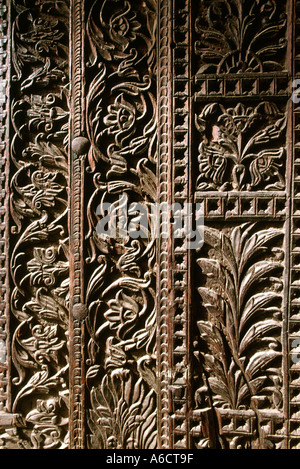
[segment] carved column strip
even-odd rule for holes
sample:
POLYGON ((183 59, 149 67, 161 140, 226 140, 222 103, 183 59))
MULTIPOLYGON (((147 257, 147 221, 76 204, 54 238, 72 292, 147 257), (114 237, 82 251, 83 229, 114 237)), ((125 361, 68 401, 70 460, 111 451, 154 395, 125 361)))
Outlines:
MULTIPOLYGON (((190 2, 187 0, 178 2, 160 2, 160 23, 159 46, 160 60, 159 99, 159 163, 158 182, 160 190, 159 199, 162 210, 162 216, 169 220, 172 213, 174 219, 180 216, 180 210, 187 209, 187 204, 192 202, 191 159, 191 85, 190 55, 191 41, 190 2)), ((190 375, 189 332, 191 300, 191 252, 188 247, 187 234, 183 228, 180 233, 173 231, 177 228, 175 220, 170 226, 170 232, 166 238, 166 226, 161 226, 159 253, 158 303, 160 311, 158 356, 161 375, 159 379, 160 384, 161 414, 161 447, 189 448, 190 422, 190 375), (168 432, 171 427, 171 436, 168 432)))
POLYGON ((7 176, 9 173, 9 148, 7 144, 9 137, 9 117, 8 106, 10 101, 8 84, 9 78, 9 63, 10 59, 9 48, 10 41, 8 32, 10 27, 10 2, 3 0, 0 3, 0 137, 1 141, 0 152, 0 186, 1 190, 0 197, 0 203, 1 207, 0 216, 1 225, 0 240, 0 343, 0 425, 2 420, 1 416, 2 412, 11 412, 11 397, 10 356, 9 312, 9 277, 7 274, 9 271, 9 256, 8 252, 9 240, 9 181, 7 176))
MULTIPOLYGON (((172 312, 172 346, 171 401, 173 432, 172 430, 172 447, 181 449, 190 447, 190 386, 191 382, 190 365, 190 339, 189 335, 191 320, 191 296, 192 292, 191 263, 192 252, 189 246, 188 236, 185 225, 180 233, 172 233, 172 239, 171 253, 172 257, 171 266, 172 303, 174 306, 172 312)), ((172 120, 172 140, 173 144, 172 155, 172 204, 174 204, 174 212, 179 209, 186 211, 193 200, 192 191, 191 157, 192 153, 191 138, 192 127, 191 56, 191 33, 190 0, 173 0, 172 42, 174 46, 172 52, 173 104, 174 108, 172 120)))
MULTIPOLYGON (((289 450, 291 444, 290 435, 290 420, 291 416, 290 407, 290 385, 293 379, 291 372, 290 341, 289 332, 292 313, 291 301, 291 270, 294 256, 293 251, 293 241, 292 237, 293 225, 292 219, 293 215, 294 183, 294 132, 295 124, 293 99, 289 99, 286 111, 288 120, 287 127, 287 154, 286 187, 287 196, 286 209, 285 238, 285 260, 284 287, 282 334, 283 358, 282 364, 283 384, 282 395, 283 393, 283 402, 284 430, 285 438, 282 447, 289 450)), ((287 33, 288 40, 287 49, 287 55, 286 62, 291 83, 294 79, 294 46, 296 22, 295 9, 295 0, 288 0, 287 5, 288 20, 287 33)))
POLYGON ((85 159, 87 152, 87 139, 83 137, 84 129, 84 53, 83 49, 84 33, 84 2, 80 0, 73 0, 71 6, 71 84, 71 107, 72 111, 71 128, 71 142, 70 173, 71 180, 70 195, 70 285, 71 309, 70 326, 71 330, 70 353, 70 374, 71 396, 70 447, 74 449, 85 448, 85 360, 84 356, 85 334, 85 327, 83 322, 86 316, 84 285, 84 259, 83 255, 84 225, 84 177, 85 159))
MULTIPOLYGON (((172 112, 172 56, 171 52, 172 30, 172 0, 159 0, 158 5, 158 120, 158 166, 157 170, 158 192, 158 200, 161 205, 161 216, 168 217, 168 207, 171 203, 172 197, 170 192, 171 188, 171 179, 172 169, 171 165, 172 145, 172 130, 171 126, 172 112)), ((170 364, 172 357, 170 330, 170 320, 173 307, 170 296, 171 286, 171 274, 170 249, 172 245, 165 226, 160 222, 159 239, 157 251, 158 266, 157 285, 157 310, 158 338, 158 420, 159 446, 163 448, 170 448, 170 400, 169 396, 170 390, 169 385, 171 369, 170 364)))
MULTIPOLYGON (((300 225, 299 208, 299 197, 300 193, 299 189, 300 173, 300 145, 299 141, 300 134, 299 130, 300 118, 299 89, 299 85, 300 81, 296 81, 295 84, 293 99, 293 132, 291 136, 291 140, 293 145, 293 154, 291 171, 292 183, 291 212, 291 224, 290 228, 291 236, 289 275, 289 288, 290 292, 289 305, 288 338, 288 364, 289 376, 287 401, 288 407, 288 420, 287 418, 289 441, 288 445, 290 449, 300 449, 300 443, 299 430, 300 424, 300 416, 299 409, 300 399, 299 395, 300 365, 299 355, 300 337, 300 318, 299 314, 300 300, 299 275, 299 264, 300 242, 299 229, 300 225)), ((293 19, 293 37, 292 35, 293 54, 291 58, 291 62, 293 66, 292 77, 292 82, 300 78, 299 46, 300 42, 300 30, 299 26, 300 10, 300 2, 297 0, 291 3, 291 16, 293 19)))

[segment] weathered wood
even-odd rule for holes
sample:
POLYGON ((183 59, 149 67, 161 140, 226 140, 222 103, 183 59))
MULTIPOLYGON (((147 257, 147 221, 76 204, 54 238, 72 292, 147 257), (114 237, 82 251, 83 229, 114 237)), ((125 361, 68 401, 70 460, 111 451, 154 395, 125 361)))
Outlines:
POLYGON ((0 342, 0 440, 3 447, 34 448, 108 449, 299 448, 299 243, 299 97, 293 88, 299 76, 299 0, 237 0, 46 0, 0 2, 0 76, 4 80, 5 96, 0 102, 1 165, 0 342), (186 223, 192 219, 195 225, 203 209, 203 242, 192 243, 186 223), (117 216, 117 229, 109 232, 108 216, 117 216), (157 208, 161 209, 158 221, 150 210, 142 217, 143 210, 157 208))
POLYGON ((14 414, 3 412, 1 412, 0 415, 0 427, 4 428, 5 429, 9 429, 7 428, 18 426, 22 420, 22 416, 19 414, 14 414))

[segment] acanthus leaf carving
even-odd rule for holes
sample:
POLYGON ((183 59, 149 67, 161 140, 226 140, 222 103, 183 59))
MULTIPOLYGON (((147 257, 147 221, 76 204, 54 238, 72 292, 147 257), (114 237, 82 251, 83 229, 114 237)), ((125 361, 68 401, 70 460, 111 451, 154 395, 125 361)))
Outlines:
POLYGON ((93 432, 92 436, 90 437, 91 447, 105 449, 134 449, 139 448, 150 449, 154 448, 155 440, 155 422, 156 418, 154 390, 147 391, 142 378, 140 378, 134 383, 131 373, 124 368, 115 370, 104 377, 99 388, 92 388, 91 394, 92 408, 90 412, 90 425, 93 432))
POLYGON ((282 325, 282 288, 283 252, 280 244, 276 247, 283 235, 282 230, 273 228, 257 230, 256 225, 249 223, 234 228, 228 234, 209 227, 205 227, 205 241, 210 250, 207 258, 201 257, 197 259, 203 276, 210 280, 207 284, 198 288, 206 312, 204 318, 197 321, 200 337, 202 351, 198 350, 196 354, 208 376, 208 387, 199 390, 200 394, 211 389, 213 405, 216 409, 247 410, 253 411, 256 419, 257 437, 262 438, 263 432, 261 425, 259 412, 266 407, 281 410, 283 401, 281 388, 282 378, 278 364, 282 357, 280 332, 282 325))

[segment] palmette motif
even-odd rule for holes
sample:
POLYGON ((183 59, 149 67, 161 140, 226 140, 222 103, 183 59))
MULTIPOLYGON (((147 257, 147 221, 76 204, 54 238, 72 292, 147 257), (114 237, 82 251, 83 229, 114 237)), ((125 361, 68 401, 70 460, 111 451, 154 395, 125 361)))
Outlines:
POLYGON ((226 109, 222 104, 208 104, 196 119, 196 126, 202 138, 199 147, 199 174, 196 187, 200 190, 218 190, 222 191, 235 190, 285 190, 284 168, 285 154, 284 139, 287 120, 285 114, 280 112, 276 104, 268 102, 262 102, 254 108, 245 106, 241 102, 234 107, 226 109), (263 129, 259 123, 263 121, 263 129))
POLYGON ((198 74, 207 73, 254 73, 276 71, 282 71, 284 67, 281 62, 286 50, 287 40, 284 33, 287 25, 287 15, 284 2, 280 4, 274 0, 252 0, 248 1, 240 0, 219 0, 211 2, 207 0, 202 0, 197 7, 198 13, 195 23, 196 38, 195 45, 195 52, 199 57, 201 66, 197 72, 198 74))
POLYGON ((197 148, 196 200, 204 201, 206 220, 204 231, 204 247, 194 256, 199 268, 195 285, 200 295, 200 304, 194 307, 194 318, 198 331, 192 329, 193 351, 196 360, 193 364, 193 426, 194 442, 198 448, 214 447, 225 448, 286 448, 289 429, 286 402, 289 377, 287 373, 288 298, 286 287, 286 269, 289 265, 288 242, 288 205, 285 201, 290 191, 288 172, 291 164, 288 142, 288 63, 287 59, 289 30, 288 2, 228 0, 204 1, 192 5, 196 17, 194 33, 195 105, 195 141, 197 148), (282 205, 277 202, 282 197, 282 205))

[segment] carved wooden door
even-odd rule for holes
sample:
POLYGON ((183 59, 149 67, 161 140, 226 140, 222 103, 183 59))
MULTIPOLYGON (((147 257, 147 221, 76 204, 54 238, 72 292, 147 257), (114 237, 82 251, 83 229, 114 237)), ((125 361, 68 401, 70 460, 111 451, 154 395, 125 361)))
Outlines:
POLYGON ((0 0, 1 147, 1 219, 0 406, 1 446, 11 448, 191 449, 212 448, 298 448, 300 441, 299 383, 300 305, 299 145, 300 113, 298 94, 300 1, 294 0, 0 0), (190 219, 197 224, 199 206, 203 213, 203 243, 194 246, 185 227, 177 224, 188 206, 193 208, 190 219), (112 236, 103 229, 107 214, 127 213, 127 229, 112 236), (153 231, 153 210, 140 211, 159 206, 159 220, 153 231))

